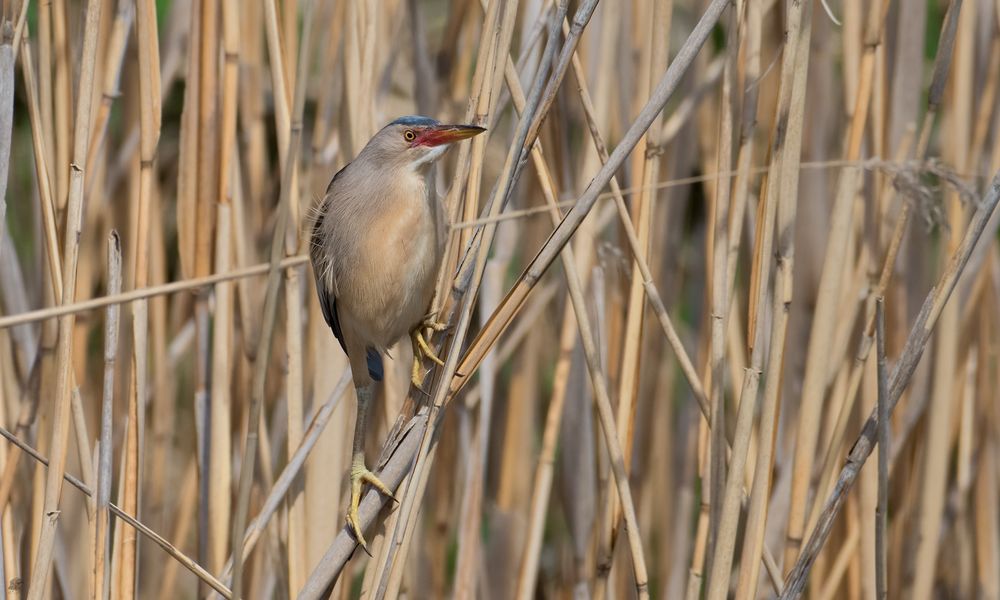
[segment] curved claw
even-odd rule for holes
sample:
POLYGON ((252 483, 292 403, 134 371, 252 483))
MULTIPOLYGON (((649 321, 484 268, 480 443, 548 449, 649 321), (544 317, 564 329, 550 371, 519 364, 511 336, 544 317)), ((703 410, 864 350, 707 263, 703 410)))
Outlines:
POLYGON ((439 366, 445 366, 444 361, 437 355, 424 338, 419 327, 411 331, 410 337, 413 350, 413 364, 411 372, 411 383, 419 390, 424 391, 422 387, 424 379, 424 375, 422 371, 422 359, 427 358, 439 366))
POLYGON ((368 483, 385 496, 398 503, 397 499, 387 485, 386 485, 362 463, 352 466, 350 477, 351 481, 351 499, 346 518, 347 524, 361 547, 367 554, 372 555, 363 534, 359 512, 362 484, 368 483))
POLYGON ((437 355, 427 342, 419 330, 415 330, 413 334, 413 341, 415 345, 415 348, 419 350, 419 354, 429 359, 440 366, 444 366, 445 364, 443 360, 439 357, 437 355))
POLYGON ((359 516, 356 508, 352 508, 347 514, 346 521, 348 526, 361 548, 371 557, 373 556, 362 533, 359 516))

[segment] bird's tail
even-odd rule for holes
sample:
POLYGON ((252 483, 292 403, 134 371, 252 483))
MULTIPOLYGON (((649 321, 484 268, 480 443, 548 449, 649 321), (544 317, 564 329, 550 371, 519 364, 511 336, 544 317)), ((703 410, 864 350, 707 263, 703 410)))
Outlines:
POLYGON ((367 367, 370 377, 375 381, 382 381, 384 378, 384 373, 383 360, 380 354, 376 349, 369 347, 366 352, 367 367))

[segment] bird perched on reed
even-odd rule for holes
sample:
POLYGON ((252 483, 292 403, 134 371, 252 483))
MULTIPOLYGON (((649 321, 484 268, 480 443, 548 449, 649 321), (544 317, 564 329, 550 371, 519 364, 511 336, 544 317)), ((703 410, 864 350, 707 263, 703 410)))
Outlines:
POLYGON ((364 464, 364 441, 367 414, 374 394, 375 383, 383 379, 383 353, 406 334, 410 336, 414 354, 411 380, 419 388, 422 382, 421 356, 443 365, 422 336, 424 328, 443 329, 428 314, 446 238, 444 211, 438 198, 425 183, 426 168, 443 155, 450 144, 477 135, 485 129, 469 125, 446 125, 425 116, 407 116, 395 120, 376 133, 354 160, 335 174, 316 210, 313 222, 310 253, 321 307, 326 321, 349 358, 358 403, 350 474, 351 498, 346 519, 360 545, 368 552, 358 513, 361 487, 366 481, 391 498, 393 493, 364 464))

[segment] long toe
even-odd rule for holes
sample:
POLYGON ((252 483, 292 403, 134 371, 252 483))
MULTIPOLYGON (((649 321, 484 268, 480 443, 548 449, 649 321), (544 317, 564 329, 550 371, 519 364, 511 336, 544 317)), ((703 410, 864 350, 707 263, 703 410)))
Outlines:
POLYGON ((358 506, 354 505, 349 509, 346 520, 351 531, 358 543, 370 557, 372 554, 363 535, 361 527, 360 518, 358 512, 358 506))
POLYGON ((411 381, 415 388, 422 390, 423 380, 423 375, 419 355, 415 350, 415 354, 413 359, 413 363, 411 371, 411 381))
POLYGON ((368 483, 378 490, 378 491, 392 500, 398 503, 398 500, 388 486, 381 481, 375 474, 370 471, 366 471, 361 475, 364 482, 368 483))
POLYGON ((428 358, 440 366, 444 366, 444 361, 439 357, 436 354, 424 338, 420 331, 415 331, 413 336, 416 346, 419 350, 419 353, 428 358))
POLYGON ((435 331, 444 331, 450 328, 448 324, 435 319, 438 313, 436 311, 427 315, 423 318, 419 327, 420 329, 429 328, 435 331))

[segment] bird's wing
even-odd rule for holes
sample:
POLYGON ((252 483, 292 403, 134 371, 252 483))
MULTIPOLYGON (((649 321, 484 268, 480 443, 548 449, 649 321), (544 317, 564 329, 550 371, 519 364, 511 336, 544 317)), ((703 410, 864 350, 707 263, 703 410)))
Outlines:
MULTIPOLYGON (((346 347, 337 311, 336 302, 336 297, 324 282, 318 269, 314 265, 314 273, 317 292, 321 309, 326 322, 329 326, 343 349, 346 353, 346 347)), ((322 215, 317 217, 316 225, 317 229, 322 222, 322 215)), ((313 236, 315 237, 316 233, 316 229, 314 228, 313 236)))
MULTIPOLYGON (((347 350, 337 309, 336 286, 336 273, 334 273, 333 290, 323 280, 322 273, 324 269, 326 260, 322 257, 323 245, 321 237, 323 230, 323 222, 326 214, 325 207, 334 184, 346 166, 335 174, 328 186, 326 194, 315 213, 312 229, 310 250, 319 303, 325 319, 346 354, 347 350)), ((381 355, 376 349, 369 346, 366 350, 366 360, 369 376, 376 381, 382 381, 384 376, 384 367, 381 355)))
POLYGON ((324 206, 328 200, 329 194, 336 180, 343 172, 347 165, 344 166, 333 177, 327 189, 327 193, 316 212, 312 229, 311 250, 314 274, 320 304, 325 320, 333 332, 345 353, 347 351, 337 311, 335 293, 323 282, 321 273, 324 262, 319 255, 322 249, 322 242, 321 237, 325 213, 324 206))

